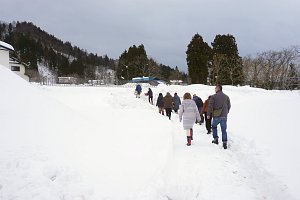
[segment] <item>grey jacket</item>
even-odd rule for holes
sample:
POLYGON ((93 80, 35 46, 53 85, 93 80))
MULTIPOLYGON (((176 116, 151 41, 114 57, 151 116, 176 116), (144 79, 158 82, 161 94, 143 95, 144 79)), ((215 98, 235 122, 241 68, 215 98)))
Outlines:
POLYGON ((227 117, 228 114, 231 107, 231 105, 229 97, 221 91, 218 91, 216 94, 212 95, 209 101, 208 108, 208 112, 206 113, 210 116, 215 117, 217 116, 213 116, 212 111, 213 113, 213 110, 221 109, 223 107, 221 114, 219 117, 227 117))
POLYGON ((195 125, 196 120, 199 121, 201 120, 199 112, 195 102, 194 101, 190 99, 187 99, 182 101, 182 105, 180 107, 179 114, 179 118, 180 122, 183 121, 183 126, 185 130, 193 128, 194 123, 195 125))
POLYGON ((181 105, 181 101, 179 96, 178 95, 174 95, 173 100, 174 104, 173 108, 177 110, 178 110, 180 105, 181 105))

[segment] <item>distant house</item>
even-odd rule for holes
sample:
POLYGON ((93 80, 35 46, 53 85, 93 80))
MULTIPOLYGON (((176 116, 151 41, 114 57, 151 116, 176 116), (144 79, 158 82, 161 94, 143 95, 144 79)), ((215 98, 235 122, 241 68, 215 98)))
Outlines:
POLYGON ((91 85, 104 85, 105 84, 103 80, 88 80, 88 83, 91 85))
POLYGON ((73 77, 58 77, 58 83, 61 84, 76 84, 77 82, 77 78, 73 77))
POLYGON ((173 85, 182 85, 183 83, 183 81, 181 80, 170 80, 170 84, 173 85))
POLYGON ((24 79, 28 81, 29 81, 29 77, 26 75, 25 74, 25 68, 26 64, 19 61, 15 58, 9 56, 9 52, 12 51, 14 51, 14 49, 11 45, 6 43, 2 41, 0 41, 0 64, 8 68, 15 73, 24 79))

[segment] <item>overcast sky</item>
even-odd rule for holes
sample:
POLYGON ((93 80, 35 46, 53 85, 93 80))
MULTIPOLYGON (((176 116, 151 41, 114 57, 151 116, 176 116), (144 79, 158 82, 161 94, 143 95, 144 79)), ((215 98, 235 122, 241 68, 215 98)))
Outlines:
POLYGON ((187 71, 185 51, 194 34, 199 33, 210 46, 217 34, 232 34, 236 39, 240 55, 244 56, 268 50, 279 50, 295 45, 300 45, 300 0, 177 0, 105 0, 53 0, 49 1, 37 0, 0 0, 0 20, 7 22, 18 21, 29 21, 40 27, 47 32, 64 41, 69 41, 73 44, 88 51, 100 55, 106 54, 112 58, 118 58, 123 51, 133 45, 144 44, 148 56, 153 58, 158 62, 173 67, 177 66, 183 71, 187 71))

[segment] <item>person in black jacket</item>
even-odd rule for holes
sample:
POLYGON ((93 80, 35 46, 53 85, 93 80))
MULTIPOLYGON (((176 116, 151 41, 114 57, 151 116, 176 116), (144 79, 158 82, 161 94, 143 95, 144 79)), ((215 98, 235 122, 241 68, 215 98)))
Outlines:
POLYGON ((153 93, 151 89, 152 88, 149 88, 147 93, 145 94, 148 96, 149 104, 150 102, 153 106, 153 93))
POLYGON ((181 105, 181 101, 179 95, 178 97, 177 93, 174 93, 173 101, 174 105, 173 106, 173 110, 176 112, 174 113, 178 113, 179 107, 181 105))
POLYGON ((158 95, 156 106, 158 107, 159 111, 160 114, 164 115, 164 98, 162 94, 163 93, 159 93, 159 97, 158 95))

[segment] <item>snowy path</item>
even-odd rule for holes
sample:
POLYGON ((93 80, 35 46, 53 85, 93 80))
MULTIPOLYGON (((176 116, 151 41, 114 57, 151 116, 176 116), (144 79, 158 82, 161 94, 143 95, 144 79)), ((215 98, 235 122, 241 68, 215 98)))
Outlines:
MULTIPOLYGON (((176 199, 180 200, 187 199, 240 199, 241 195, 245 199, 292 199, 285 190, 285 186, 265 171, 259 157, 259 153, 254 146, 244 138, 231 135, 229 130, 229 150, 224 150, 221 145, 215 145, 211 143, 212 136, 206 134, 205 125, 194 125, 194 141, 191 147, 186 146, 186 138, 185 133, 178 119, 178 115, 173 113, 171 121, 159 115, 156 108, 148 103, 145 95, 140 99, 135 99, 131 93, 131 89, 118 90, 102 88, 102 93, 101 99, 96 99, 100 97, 95 95, 92 101, 86 104, 86 99, 82 99, 80 106, 77 100, 73 106, 69 101, 70 106, 87 116, 99 115, 103 107, 108 106, 113 102, 113 106, 109 114, 116 115, 132 110, 146 109, 151 110, 158 117, 170 124, 172 128, 172 151, 163 172, 152 178, 149 183, 149 188, 142 191, 137 195, 146 199, 176 199)), ((60 100, 66 102, 75 96, 63 95, 60 100), (66 97, 70 99, 62 99, 66 97)), ((91 93, 86 97, 91 99, 91 93)), ((161 127, 162 133, 165 127, 161 127)), ((129 148, 125 146, 131 144, 125 144, 124 148, 129 148)), ((72 92, 71 94, 77 94, 72 92)))
MULTIPOLYGON (((192 147, 185 146, 186 139, 183 131, 180 133, 174 131, 174 149, 173 160, 169 163, 167 176, 165 180, 166 194, 170 199, 240 199, 241 195, 245 199, 292 199, 289 195, 284 192, 285 186, 281 184, 271 176, 267 174, 263 168, 258 167, 257 162, 258 162, 255 150, 251 150, 251 146, 247 144, 247 141, 236 138, 230 138, 230 146, 228 150, 224 150, 221 145, 215 145, 211 143, 212 136, 206 134, 205 126, 195 125, 194 130, 194 139, 192 147)), ((179 126, 175 115, 174 126, 178 126, 178 130, 182 130, 180 123, 179 126)))
MULTIPOLYGON (((194 126, 194 139, 190 147, 186 147, 186 136, 181 123, 179 123, 178 115, 173 112, 171 121, 173 128, 172 138, 173 142, 173 151, 172 156, 165 170, 164 185, 159 190, 163 191, 166 198, 174 200, 204 199, 227 199, 229 200, 242 198, 251 200, 256 199, 293 199, 286 191, 286 186, 282 184, 271 175, 267 173, 259 159, 259 153, 255 147, 244 138, 233 136, 229 133, 229 150, 224 150, 221 144, 215 145, 211 143, 212 135, 208 135, 204 124, 200 125, 198 124, 194 126)), ((218 126, 218 132, 220 137, 221 130, 218 126)), ((146 98, 142 99, 148 104, 146 98)))

